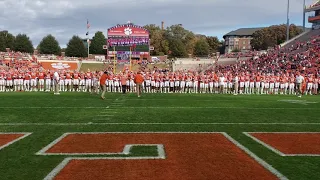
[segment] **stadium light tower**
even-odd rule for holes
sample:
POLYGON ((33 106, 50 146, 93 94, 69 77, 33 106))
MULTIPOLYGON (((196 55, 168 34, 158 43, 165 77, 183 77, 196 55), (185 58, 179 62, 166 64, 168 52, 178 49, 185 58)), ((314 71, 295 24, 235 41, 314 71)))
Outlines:
POLYGON ((287 28, 286 37, 286 41, 289 41, 289 27, 290 29, 289 20, 289 9, 290 3, 289 5, 290 1, 291 0, 288 0, 287 5, 287 28))
POLYGON ((306 2, 307 1, 303 0, 303 31, 305 31, 305 15, 306 11, 305 13, 306 6, 306 2))

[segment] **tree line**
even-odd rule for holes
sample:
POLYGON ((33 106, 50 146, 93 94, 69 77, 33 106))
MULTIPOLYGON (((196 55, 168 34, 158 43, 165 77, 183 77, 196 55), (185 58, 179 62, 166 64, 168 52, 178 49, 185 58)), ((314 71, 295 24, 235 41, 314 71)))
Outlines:
MULTIPOLYGON (((273 47, 282 43, 286 41, 286 34, 287 28, 285 24, 280 24, 282 25, 275 25, 264 28, 254 32, 252 36, 251 45, 255 50, 265 50, 269 48, 269 47, 273 47)), ((289 39, 290 39, 302 33, 303 29, 293 24, 291 24, 289 28, 289 39)))
MULTIPOLYGON (((170 57, 187 57, 190 55, 199 57, 202 56, 207 56, 217 52, 223 53, 224 43, 214 36, 208 36, 196 34, 186 29, 181 25, 173 25, 163 29, 154 24, 150 24, 143 27, 149 30, 150 34, 150 44, 155 48, 150 54, 154 56, 161 55, 167 55, 170 57)), ((255 50, 267 49, 267 48, 284 42, 286 38, 286 25, 275 25, 257 31, 253 34, 253 38, 251 41, 251 45, 255 50)), ((26 34, 19 34, 15 36, 8 32, 2 31, 0 34, 0 51, 5 51, 7 47, 15 51, 33 53, 34 48, 30 39, 26 34)), ((73 36, 69 41, 66 48, 63 50, 66 56, 75 57, 87 57, 87 49, 84 44, 82 39, 78 36, 73 36)), ((51 54, 60 55, 62 50, 58 42, 54 36, 50 34, 43 38, 36 49, 42 54, 51 54)), ((102 32, 98 30, 95 34, 90 43, 90 54, 105 54, 105 50, 103 48, 106 42, 106 38, 102 32)), ((302 29, 294 25, 290 25, 290 38, 294 37, 302 32, 302 29)))

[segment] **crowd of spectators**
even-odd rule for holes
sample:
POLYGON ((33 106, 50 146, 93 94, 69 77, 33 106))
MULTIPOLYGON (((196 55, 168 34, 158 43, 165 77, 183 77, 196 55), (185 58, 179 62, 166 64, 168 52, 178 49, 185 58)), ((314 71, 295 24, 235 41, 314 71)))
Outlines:
POLYGON ((217 65, 214 71, 221 72, 228 72, 235 73, 246 72, 255 73, 259 72, 264 73, 288 73, 298 71, 302 71, 307 74, 319 74, 320 72, 320 36, 313 36, 309 41, 305 42, 297 42, 289 47, 285 47, 281 48, 277 47, 269 51, 265 54, 249 58, 245 60, 240 60, 236 63, 231 65, 217 65))

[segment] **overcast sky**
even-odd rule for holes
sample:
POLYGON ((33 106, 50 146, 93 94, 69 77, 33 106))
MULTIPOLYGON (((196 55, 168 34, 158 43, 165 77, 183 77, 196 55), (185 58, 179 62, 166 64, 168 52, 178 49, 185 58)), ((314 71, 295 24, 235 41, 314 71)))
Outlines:
MULTIPOLYGON (((0 0, 0 30, 7 30, 15 35, 19 33, 26 33, 31 39, 35 47, 45 35, 50 34, 54 35, 62 46, 64 47, 73 34, 85 38, 86 31, 86 22, 88 18, 91 26, 90 37, 97 31, 102 31, 106 34, 107 29, 117 24, 121 24, 130 21, 137 25, 154 24, 160 25, 163 20, 166 27, 174 24, 182 24, 187 29, 199 34, 217 36, 221 39, 223 35, 232 30, 243 27, 258 27, 286 23, 286 8, 287 0, 185 0, 0 0)), ((298 25, 302 25, 302 14, 303 0, 290 0, 290 22, 298 25)), ((307 5, 313 4, 313 0, 306 0, 307 5)), ((311 24, 305 23, 309 26, 311 24)))

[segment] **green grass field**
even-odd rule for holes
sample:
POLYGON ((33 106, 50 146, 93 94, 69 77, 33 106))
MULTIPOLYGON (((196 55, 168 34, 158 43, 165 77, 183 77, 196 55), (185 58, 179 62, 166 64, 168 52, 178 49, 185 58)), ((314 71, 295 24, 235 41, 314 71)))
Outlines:
MULTIPOLYGON (((32 132, 31 135, 5 148, 0 151, 0 179, 9 180, 35 180, 42 179, 63 160, 66 156, 39 156, 34 154, 66 132, 173 132, 225 132, 275 168, 289 179, 305 180, 320 179, 320 157, 281 157, 243 134, 243 132, 320 132, 320 96, 305 96, 300 99, 294 96, 245 96, 194 94, 144 94, 140 99, 133 94, 107 94, 104 102, 99 96, 83 93, 63 93, 59 96, 47 93, 24 93, 0 93, 0 132, 32 132)), ((141 149, 137 148, 136 154, 144 154, 153 153, 152 149, 141 149)))

